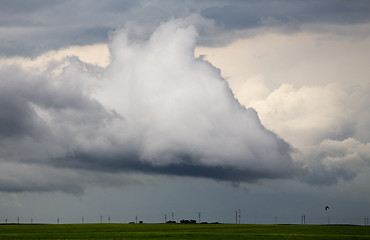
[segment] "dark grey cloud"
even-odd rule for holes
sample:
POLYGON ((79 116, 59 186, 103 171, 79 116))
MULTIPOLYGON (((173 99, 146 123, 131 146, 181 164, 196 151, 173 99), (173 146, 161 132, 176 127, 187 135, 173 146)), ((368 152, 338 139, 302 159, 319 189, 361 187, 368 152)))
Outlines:
POLYGON ((0 192, 16 193, 29 192, 36 192, 40 193, 45 192, 64 192, 66 193, 80 196, 84 193, 86 189, 92 185, 97 186, 106 186, 111 187, 128 185, 126 184, 140 183, 140 180, 130 177, 117 174, 113 176, 111 173, 84 171, 86 170, 80 170, 60 169, 53 167, 37 164, 23 164, 7 162, 2 162, 1 165, 0 188, 0 192))
MULTIPOLYGON (((203 156, 190 152, 177 152, 173 153, 170 149, 161 156, 170 155, 171 162, 167 164, 157 164, 151 159, 143 159, 139 150, 131 149, 115 152, 79 152, 78 149, 69 155, 55 159, 50 159, 49 164, 55 167, 60 168, 89 170, 95 172, 120 173, 142 173, 160 175, 167 175, 191 177, 209 178, 220 181, 229 181, 234 183, 245 182, 255 182, 261 179, 274 179, 295 177, 300 175, 304 175, 306 171, 302 167, 300 163, 293 164, 290 156, 291 148, 287 143, 282 140, 277 139, 279 146, 279 151, 287 161, 280 159, 275 160, 284 165, 277 168, 259 168, 228 165, 226 162, 218 164, 208 164, 201 161, 203 156)), ((262 163, 265 159, 253 159, 262 163)), ((255 154, 256 158, 262 157, 255 154)))
POLYGON ((15 96, 9 95, 12 93, 0 93, 0 135, 3 137, 8 137, 26 134, 32 135, 33 130, 35 125, 35 118, 36 116, 28 104, 28 102, 19 96, 15 96))
POLYGON ((2 7, 0 11, 5 14, 10 14, 8 15, 15 14, 26 13, 38 11, 42 11, 42 10, 57 6, 62 2, 60 1, 53 1, 35 0, 31 0, 26 2, 19 0, 10 1, 12 0, 5 0, 0 3, 2 7))
POLYGON ((82 175, 72 172, 62 172, 52 168, 34 166, 30 165, 23 166, 18 164, 2 164, 2 173, 0 177, 0 192, 7 192, 15 193, 24 192, 51 192, 62 191, 71 194, 81 194, 86 186, 86 177, 82 175))
POLYGON ((115 116, 115 112, 109 112, 95 100, 86 95, 82 90, 80 85, 71 79, 58 84, 53 83, 53 80, 47 75, 40 75, 24 71, 20 66, 13 65, 3 66, 0 70, 0 97, 1 101, 0 116, 0 135, 7 137, 27 135, 36 138, 41 131, 46 131, 45 123, 38 115, 34 107, 41 108, 51 112, 53 117, 61 121, 68 120, 68 115, 72 113, 73 115, 69 121, 76 121, 75 118, 79 116, 78 121, 99 122, 99 124, 106 119, 115 116))
POLYGON ((370 18, 367 13, 370 8, 370 1, 289 1, 281 0, 279 1, 225 1, 219 6, 210 7, 202 10, 202 16, 215 20, 218 25, 226 29, 244 29, 266 25, 279 25, 292 24, 297 25, 320 22, 324 23, 345 24, 350 24, 362 22, 368 22, 370 18))
POLYGON ((312 185, 330 185, 339 183, 341 181, 349 181, 354 179, 360 172, 360 171, 368 166, 370 161, 370 143, 363 143, 351 137, 342 140, 326 139, 320 143, 320 150, 306 157, 315 159, 315 161, 311 163, 311 169, 309 174, 303 179, 312 185))
POLYGON ((7 67, 0 72, 0 77, 1 81, 0 86, 0 134, 3 137, 13 137, 27 135, 33 135, 37 133, 38 125, 37 116, 31 106, 29 100, 24 95, 24 85, 20 80, 19 82, 19 77, 27 77, 24 75, 19 74, 22 72, 20 68, 16 66, 11 66, 7 67))
POLYGON ((348 181, 352 180, 358 175, 358 171, 354 171, 341 167, 337 167, 333 169, 326 169, 321 163, 317 164, 307 176, 307 177, 303 178, 304 181, 311 185, 318 186, 326 186, 338 184, 341 180, 348 181))
POLYGON ((211 26, 204 27, 198 43, 205 45, 214 44, 223 44, 233 39, 225 40, 225 34, 232 38, 238 36, 235 31, 257 28, 263 26, 269 26, 286 31, 297 31, 302 24, 313 23, 353 24, 370 21, 368 14, 370 7, 370 1, 288 1, 282 0, 274 1, 143 1, 65 1, 4 1, 0 1, 0 32, 2 36, 0 43, 0 55, 5 56, 36 56, 43 52, 72 45, 82 45, 107 42, 110 32, 131 22, 139 23, 150 32, 156 28, 159 24, 172 18, 186 17, 196 13, 215 24, 211 26))
POLYGON ((56 49, 72 45, 85 45, 89 44, 107 42, 109 32, 123 25, 131 17, 125 13, 139 4, 135 1, 81 1, 77 2, 71 1, 30 1, 26 3, 22 1, 2 1, 0 4, 1 14, 0 18, 1 34, 3 37, 0 41, 0 51, 2 56, 28 56, 35 57, 41 53, 49 50, 56 49))

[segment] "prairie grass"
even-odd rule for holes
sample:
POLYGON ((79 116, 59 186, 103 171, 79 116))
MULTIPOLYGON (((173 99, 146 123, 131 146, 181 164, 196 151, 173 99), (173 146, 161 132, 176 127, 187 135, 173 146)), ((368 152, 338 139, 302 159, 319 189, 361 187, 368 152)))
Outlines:
POLYGON ((44 240, 48 239, 59 240, 101 239, 112 240, 166 240, 177 240, 186 239, 209 240, 268 239, 311 239, 315 240, 323 239, 327 240, 342 239, 370 239, 370 226, 328 225, 252 225, 220 224, 42 224, 38 225, 0 225, 0 240, 27 239, 44 240))

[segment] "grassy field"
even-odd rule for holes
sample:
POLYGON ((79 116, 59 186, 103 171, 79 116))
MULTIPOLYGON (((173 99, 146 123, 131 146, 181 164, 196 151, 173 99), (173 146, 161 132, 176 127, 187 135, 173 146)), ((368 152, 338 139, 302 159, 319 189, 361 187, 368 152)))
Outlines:
POLYGON ((327 240, 340 239, 370 239, 370 227, 364 226, 312 225, 257 225, 211 224, 62 224, 58 225, 52 224, 47 225, 0 225, 0 240, 15 239, 37 239, 41 240, 48 239, 67 239, 71 240, 84 239, 110 239, 115 240, 124 239, 145 240, 154 239, 158 240, 167 239, 167 240, 174 239, 178 240, 183 239, 218 240, 259 239, 323 239, 327 240))

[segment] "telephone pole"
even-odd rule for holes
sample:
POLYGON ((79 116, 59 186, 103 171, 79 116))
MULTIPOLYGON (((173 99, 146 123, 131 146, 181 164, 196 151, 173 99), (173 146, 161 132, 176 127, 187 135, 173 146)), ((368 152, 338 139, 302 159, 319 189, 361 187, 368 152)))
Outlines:
POLYGON ((239 209, 239 225, 241 222, 241 209, 239 209))
POLYGON ((301 224, 304 225, 306 224, 306 220, 305 215, 302 215, 301 218, 301 224))

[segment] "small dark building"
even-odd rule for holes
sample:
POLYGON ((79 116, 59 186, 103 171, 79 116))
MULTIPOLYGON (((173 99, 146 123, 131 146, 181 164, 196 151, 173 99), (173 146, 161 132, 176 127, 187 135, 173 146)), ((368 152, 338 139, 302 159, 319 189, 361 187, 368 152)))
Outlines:
POLYGON ((195 224, 196 222, 196 220, 184 220, 184 219, 180 221, 180 223, 187 224, 195 224))

